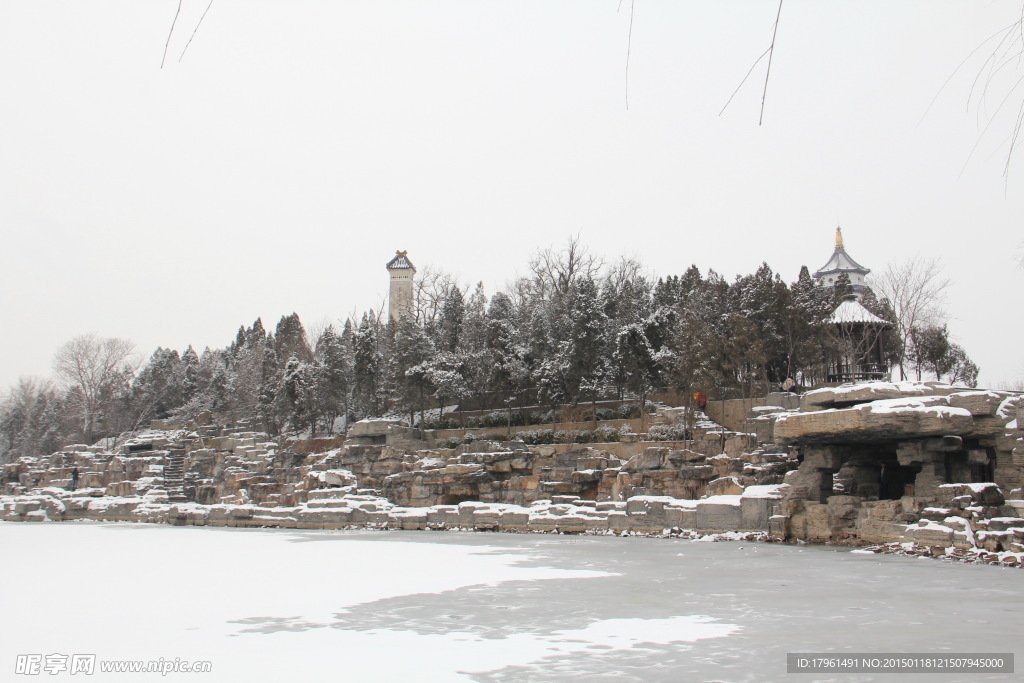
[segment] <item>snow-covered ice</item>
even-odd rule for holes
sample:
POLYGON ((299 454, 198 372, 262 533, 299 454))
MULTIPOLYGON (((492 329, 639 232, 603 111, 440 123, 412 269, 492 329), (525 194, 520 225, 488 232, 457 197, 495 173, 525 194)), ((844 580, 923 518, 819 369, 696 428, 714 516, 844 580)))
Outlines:
MULTIPOLYGON (((310 681, 333 680, 378 681, 659 680, 779 680, 784 677, 787 651, 871 652, 1012 651, 1016 643, 1016 618, 1024 607, 1017 571, 803 547, 738 542, 702 543, 664 539, 437 532, 336 532, 83 523, 52 524, 0 523, 0 546, 6 551, 0 614, 0 680, 13 673, 16 654, 94 653, 102 660, 175 658, 212 661, 212 674, 111 674, 109 680, 310 681)), ((45 680, 77 680, 73 675, 43 675, 45 680)), ((900 681, 927 680, 906 674, 900 681)))

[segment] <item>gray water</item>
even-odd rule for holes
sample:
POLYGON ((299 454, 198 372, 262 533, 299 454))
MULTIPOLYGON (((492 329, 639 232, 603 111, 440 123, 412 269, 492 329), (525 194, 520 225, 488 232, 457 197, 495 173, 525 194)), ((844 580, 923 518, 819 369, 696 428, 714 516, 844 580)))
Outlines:
MULTIPOLYGON (((470 633, 481 638, 502 638, 525 633, 541 637, 608 619, 655 619, 698 614, 741 627, 734 635, 689 642, 650 644, 601 652, 559 653, 529 664, 465 673, 477 681, 798 681, 963 681, 1024 679, 1015 674, 786 674, 786 654, 792 652, 873 653, 972 653, 1015 652, 1022 634, 1021 570, 943 562, 938 560, 852 553, 845 549, 736 542, 699 542, 663 539, 466 533, 395 532, 345 535, 345 540, 366 543, 385 541, 491 546, 526 555, 523 565, 608 571, 616 575, 596 578, 506 582, 495 586, 473 586, 448 592, 395 597, 359 605, 339 615, 332 627, 345 630, 394 629, 426 634, 470 633)), ((314 532, 303 535, 309 542, 327 542, 339 536, 314 532)))

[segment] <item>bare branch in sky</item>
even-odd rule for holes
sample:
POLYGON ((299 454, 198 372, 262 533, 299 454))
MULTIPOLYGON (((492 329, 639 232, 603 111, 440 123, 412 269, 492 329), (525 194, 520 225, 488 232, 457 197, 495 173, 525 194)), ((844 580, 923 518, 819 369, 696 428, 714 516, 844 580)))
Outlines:
POLYGON ((782 8, 783 0, 780 0, 775 23, 773 28, 773 32, 771 44, 769 48, 769 58, 766 73, 765 83, 763 89, 761 107, 759 121, 759 127, 763 122, 764 107, 769 80, 771 67, 776 41, 777 31, 782 8))
POLYGON ((182 0, 179 0, 176 12, 174 17, 166 40, 160 67, 162 69, 165 63, 167 53, 176 23, 180 14, 182 5, 182 0))
POLYGON ((783 0, 780 0, 775 21, 773 27, 772 39, 769 45, 765 50, 755 61, 726 102, 719 114, 721 116, 757 66, 767 55, 768 61, 765 80, 762 92, 762 98, 759 119, 759 127, 763 122, 763 117, 767 91, 770 75, 771 65, 775 47, 778 27, 780 19, 783 0))
POLYGON ((725 104, 719 113, 719 117, 724 112, 740 89, 763 58, 769 54, 771 47, 769 47, 757 58, 739 84, 730 96, 725 104))
MULTIPOLYGON (((634 15, 634 6, 635 0, 630 0, 630 13, 629 26, 627 40, 627 48, 625 68, 625 104, 627 111, 629 108, 629 65, 631 50, 631 44, 634 15)), ((622 0, 620 0, 616 11, 619 12, 621 10, 622 0)))
MULTIPOLYGON (((918 123, 920 125, 951 80, 978 52, 996 40, 995 44, 974 75, 965 105, 967 110, 975 106, 977 123, 980 132, 960 171, 962 176, 992 124, 1024 81, 1024 76, 1017 78, 1007 89, 993 110, 988 107, 989 92, 995 87, 995 81, 1006 68, 1019 67, 1024 53, 1024 3, 1022 3, 1022 12, 1020 18, 992 34, 967 55, 953 70, 936 93, 918 123)), ((1003 168, 1004 183, 1008 183, 1009 171, 1014 151, 1021 142, 1021 133, 1024 128, 1024 97, 1021 101, 1010 129, 1010 133, 999 146, 1007 145, 1006 158, 1003 168)))
POLYGON ((201 16, 184 48, 183 49, 178 61, 180 62, 195 36, 205 17, 212 5, 214 0, 209 0, 209 3, 201 16))

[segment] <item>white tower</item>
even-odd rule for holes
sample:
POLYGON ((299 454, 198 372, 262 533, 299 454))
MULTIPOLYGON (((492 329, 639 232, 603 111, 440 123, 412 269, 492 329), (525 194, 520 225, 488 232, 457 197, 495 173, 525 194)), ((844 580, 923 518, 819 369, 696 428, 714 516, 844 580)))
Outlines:
POLYGON ((412 315, 414 296, 413 279, 416 269, 407 257, 407 251, 396 251, 396 256, 385 265, 390 275, 389 312, 391 320, 397 321, 404 315, 412 315))
POLYGON ((825 266, 814 273, 814 278, 823 285, 833 286, 839 275, 844 273, 848 276, 854 292, 859 299, 865 289, 865 276, 871 271, 853 260, 845 250, 841 228, 837 227, 834 253, 825 266))

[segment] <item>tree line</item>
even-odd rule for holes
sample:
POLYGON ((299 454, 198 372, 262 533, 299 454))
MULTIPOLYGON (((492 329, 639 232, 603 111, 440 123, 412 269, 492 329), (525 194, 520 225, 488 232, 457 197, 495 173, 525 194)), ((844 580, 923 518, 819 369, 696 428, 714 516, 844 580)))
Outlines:
MULTIPOLYGON (((417 277, 414 310, 395 322, 374 309, 309 334, 296 314, 283 316, 271 332, 259 320, 240 327, 234 340, 224 348, 178 351, 159 347, 141 367, 134 367, 131 342, 85 335, 60 347, 54 361, 56 380, 23 378, 0 401, 0 459, 51 452, 71 441, 88 443, 134 430, 156 418, 186 425, 210 410, 226 421, 256 421, 272 433, 286 431, 318 435, 367 416, 400 415, 426 427, 443 425, 438 405, 510 410, 527 406, 585 405, 603 398, 629 396, 643 405, 654 391, 673 391, 685 401, 700 391, 714 399, 759 396, 791 379, 800 388, 825 382, 829 363, 842 350, 843 340, 828 319, 850 289, 848 281, 822 287, 803 267, 796 281, 788 284, 766 264, 731 281, 712 270, 704 274, 694 265, 681 274, 653 279, 634 258, 606 264, 573 238, 564 248, 541 250, 530 260, 528 273, 488 298, 481 283, 468 289, 444 272, 427 269, 417 277)), ((937 306, 906 310, 906 294, 880 280, 889 298, 866 290, 860 303, 891 324, 881 332, 884 360, 904 377, 935 377, 974 385, 978 370, 960 346, 953 343, 937 306)))

